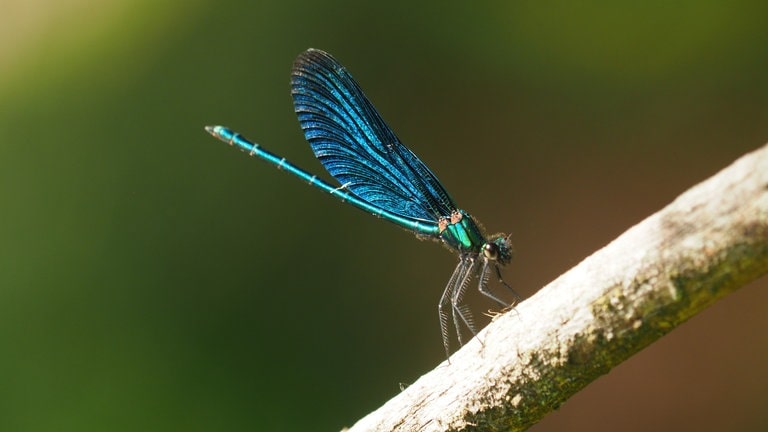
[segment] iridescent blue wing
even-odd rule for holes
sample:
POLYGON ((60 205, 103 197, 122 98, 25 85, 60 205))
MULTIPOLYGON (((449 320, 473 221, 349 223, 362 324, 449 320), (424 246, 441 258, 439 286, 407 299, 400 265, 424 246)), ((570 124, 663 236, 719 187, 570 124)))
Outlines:
POLYGON ((394 133, 386 124, 347 70, 330 55, 320 50, 310 49, 299 55, 294 64, 291 79, 292 93, 295 109, 306 138, 316 156, 331 175, 355 195, 372 204, 399 215, 432 222, 449 215, 457 208, 436 177, 420 159, 403 145, 394 133))

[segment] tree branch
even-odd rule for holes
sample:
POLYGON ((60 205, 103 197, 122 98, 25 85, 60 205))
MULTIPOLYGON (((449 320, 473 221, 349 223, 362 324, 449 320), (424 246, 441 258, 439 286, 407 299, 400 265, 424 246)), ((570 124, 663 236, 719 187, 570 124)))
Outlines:
POLYGON ((728 293, 768 272, 768 149, 767 145, 738 160, 714 176, 689 190, 663 209, 635 226, 510 311, 497 317, 474 339, 451 357, 377 410, 357 422, 348 432, 377 431, 516 431, 528 428, 588 384, 728 293))

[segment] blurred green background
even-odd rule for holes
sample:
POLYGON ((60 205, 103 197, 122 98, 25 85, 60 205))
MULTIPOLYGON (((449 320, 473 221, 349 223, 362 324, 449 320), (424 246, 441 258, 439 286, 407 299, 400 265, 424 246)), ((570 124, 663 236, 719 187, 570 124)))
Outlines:
MULTIPOLYGON (((409 233, 343 205, 289 177, 214 140, 202 130, 205 124, 226 124, 313 172, 325 174, 306 144, 293 113, 288 82, 293 57, 310 46, 329 51, 349 68, 396 133, 433 169, 457 201, 493 231, 511 232, 518 254, 504 276, 525 297, 689 188, 768 140, 768 9, 766 2, 486 2, 326 2, 10 0, 0 13, 0 242, 0 431, 132 431, 339 430, 377 407, 444 359, 435 306, 456 259, 435 243, 417 241, 409 233)), ((762 430, 768 429, 768 320, 765 278, 723 300, 593 384, 532 429, 537 431, 762 430)), ((476 302, 478 314, 492 305, 476 302)))

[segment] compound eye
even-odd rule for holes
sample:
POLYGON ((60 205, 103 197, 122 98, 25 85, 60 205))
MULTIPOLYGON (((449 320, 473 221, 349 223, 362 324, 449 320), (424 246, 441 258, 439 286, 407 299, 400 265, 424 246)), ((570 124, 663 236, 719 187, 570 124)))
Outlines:
POLYGON ((483 253, 485 257, 486 258, 490 260, 495 260, 498 258, 499 250, 497 245, 493 243, 485 243, 483 246, 483 253))

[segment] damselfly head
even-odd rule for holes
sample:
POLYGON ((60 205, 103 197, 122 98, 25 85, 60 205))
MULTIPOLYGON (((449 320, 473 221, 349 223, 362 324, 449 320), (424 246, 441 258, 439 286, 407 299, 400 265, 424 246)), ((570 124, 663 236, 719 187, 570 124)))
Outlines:
POLYGON ((488 260, 495 261, 502 265, 505 265, 511 261, 513 253, 513 249, 508 235, 501 234, 498 234, 491 236, 490 241, 486 242, 482 247, 483 256, 488 260))

